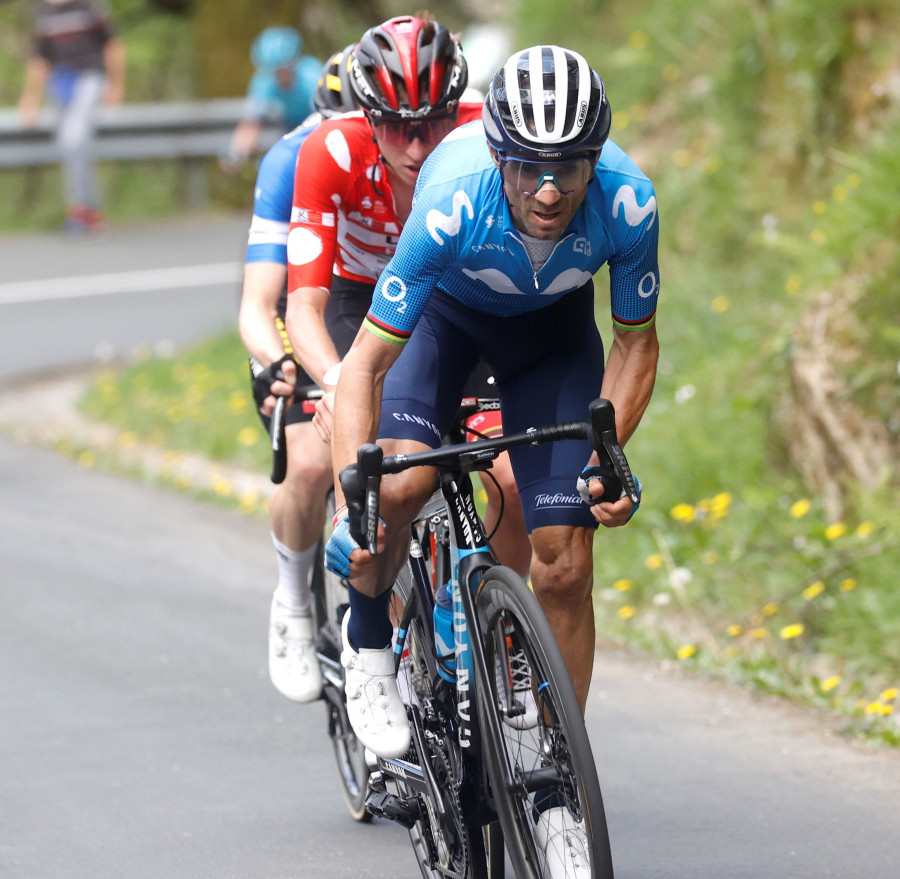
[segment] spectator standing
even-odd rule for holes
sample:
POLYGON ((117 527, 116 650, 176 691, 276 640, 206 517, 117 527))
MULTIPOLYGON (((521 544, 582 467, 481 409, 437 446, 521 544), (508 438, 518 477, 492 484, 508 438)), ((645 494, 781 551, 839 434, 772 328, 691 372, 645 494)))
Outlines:
POLYGON ((25 82, 19 104, 19 112, 22 125, 29 129, 37 124, 45 88, 59 111, 57 139, 64 174, 67 209, 66 224, 70 231, 94 231, 103 227, 95 168, 95 134, 97 109, 101 104, 114 105, 124 101, 125 51, 123 42, 115 34, 105 10, 90 0, 43 0, 33 11, 34 51, 26 66, 25 82))
POLYGON ((251 60, 256 70, 249 84, 243 118, 234 131, 228 154, 222 162, 226 170, 233 170, 248 159, 256 149, 263 122, 272 119, 277 120, 285 132, 291 131, 303 122, 314 110, 314 97, 323 63, 311 56, 302 54, 303 42, 300 33, 292 27, 270 27, 259 33, 251 47, 251 60))

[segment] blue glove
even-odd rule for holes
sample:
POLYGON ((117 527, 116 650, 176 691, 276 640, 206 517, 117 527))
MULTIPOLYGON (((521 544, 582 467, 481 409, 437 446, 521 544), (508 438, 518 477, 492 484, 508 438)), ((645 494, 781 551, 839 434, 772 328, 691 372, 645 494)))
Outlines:
POLYGON ((326 568, 336 574, 345 578, 350 576, 350 554, 356 549, 360 548, 349 532, 349 517, 345 515, 335 527, 325 546, 325 558, 326 568))

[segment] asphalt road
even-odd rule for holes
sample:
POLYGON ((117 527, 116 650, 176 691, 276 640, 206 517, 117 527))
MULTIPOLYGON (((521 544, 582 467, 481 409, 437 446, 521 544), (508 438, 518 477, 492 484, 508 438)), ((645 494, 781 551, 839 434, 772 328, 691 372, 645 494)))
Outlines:
POLYGON ((69 237, 59 234, 0 234, 0 380, 115 360, 128 359, 136 350, 165 351, 235 325, 249 216, 196 216, 115 228, 99 236, 69 237))
MULTIPOLYGON (((0 439, 0 596, 0 874, 4 879, 264 877, 416 877, 404 831, 391 824, 356 825, 346 814, 338 792, 320 705, 296 706, 280 698, 266 679, 265 629, 274 566, 264 524, 120 478, 93 472, 58 456, 0 439)), ((817 718, 773 700, 751 699, 735 688, 662 670, 646 658, 600 651, 588 716, 607 807, 618 879, 897 879, 896 833, 900 816, 900 755, 861 748, 827 735, 817 718)))

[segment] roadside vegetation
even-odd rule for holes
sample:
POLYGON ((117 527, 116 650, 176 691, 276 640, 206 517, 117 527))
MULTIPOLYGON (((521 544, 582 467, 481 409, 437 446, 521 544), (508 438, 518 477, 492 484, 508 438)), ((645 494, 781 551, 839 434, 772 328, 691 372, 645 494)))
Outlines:
MULTIPOLYGON (((900 590, 900 506, 897 502, 900 419, 898 296, 900 205, 896 196, 900 167, 900 1, 840 0, 826 8, 809 0, 733 5, 722 0, 650 0, 637 4, 578 0, 562 5, 523 0, 516 5, 520 44, 555 41, 586 53, 605 76, 614 112, 613 135, 655 181, 660 207, 663 288, 658 323, 663 355, 654 400, 627 452, 646 489, 643 509, 628 528, 598 536, 596 597, 599 631, 685 666, 733 678, 760 690, 839 712, 848 733, 900 745, 900 590)), ((191 448, 268 471, 263 432, 252 411, 239 341, 233 335, 169 359, 143 363, 101 377, 84 402, 86 412, 169 448, 191 448)), ((598 298, 598 324, 609 340, 608 304, 598 298)))

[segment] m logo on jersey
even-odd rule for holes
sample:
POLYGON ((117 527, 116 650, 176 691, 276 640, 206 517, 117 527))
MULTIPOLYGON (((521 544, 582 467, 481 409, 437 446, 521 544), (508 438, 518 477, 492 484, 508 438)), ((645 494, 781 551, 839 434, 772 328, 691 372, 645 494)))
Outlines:
POLYGON ((614 199, 612 209, 612 216, 618 219, 620 206, 624 211, 624 219, 632 227, 638 227, 648 216, 652 217, 647 227, 651 228, 656 219, 657 211, 657 199, 652 195, 644 206, 638 206, 635 189, 628 185, 624 185, 619 188, 614 199))
POLYGON ((436 243, 441 246, 445 243, 443 237, 438 233, 443 232, 452 237, 458 235, 461 228, 462 218, 462 212, 464 207, 470 221, 474 216, 474 211, 468 195, 463 190, 457 190, 453 196, 452 214, 447 215, 435 209, 430 210, 426 216, 426 225, 429 233, 436 243))

